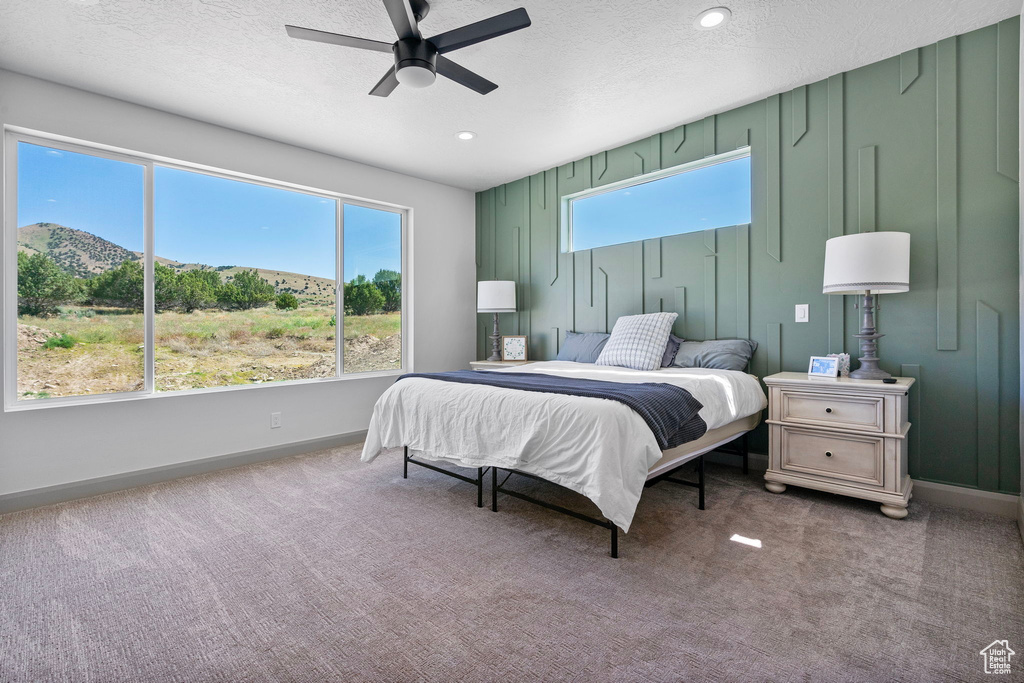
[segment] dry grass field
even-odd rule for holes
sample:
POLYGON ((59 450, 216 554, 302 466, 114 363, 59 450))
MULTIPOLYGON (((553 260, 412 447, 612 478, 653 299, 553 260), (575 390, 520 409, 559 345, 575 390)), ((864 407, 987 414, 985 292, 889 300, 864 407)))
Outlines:
MULTIPOLYGON (((335 372, 335 329, 330 323, 334 307, 304 307, 290 312, 267 308, 244 311, 203 310, 190 313, 160 312, 155 317, 155 377, 157 391, 192 389, 334 376, 335 372)), ((18 363, 18 392, 21 399, 43 398, 140 390, 143 379, 143 315, 135 312, 67 307, 56 317, 19 316, 18 363), (67 335, 63 342, 71 348, 60 347, 61 335, 67 335)), ((345 317, 345 373, 399 368, 401 364, 401 322, 399 313, 345 317)))

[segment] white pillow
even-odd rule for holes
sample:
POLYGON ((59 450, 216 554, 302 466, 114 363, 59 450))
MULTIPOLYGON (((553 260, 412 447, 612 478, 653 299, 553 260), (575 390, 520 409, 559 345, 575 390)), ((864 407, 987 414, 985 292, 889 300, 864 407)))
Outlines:
POLYGON ((596 361, 598 365, 620 366, 638 370, 654 370, 660 367, 672 326, 678 314, 673 312, 656 313, 619 317, 615 324, 610 337, 596 361))

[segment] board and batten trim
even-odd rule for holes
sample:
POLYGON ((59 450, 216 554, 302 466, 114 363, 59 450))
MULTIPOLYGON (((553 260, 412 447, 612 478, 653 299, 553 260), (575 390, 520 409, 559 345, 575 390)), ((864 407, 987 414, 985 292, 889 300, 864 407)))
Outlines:
POLYGON ((1017 35, 1010 30, 1011 19, 1000 22, 997 26, 996 94, 996 119, 995 123, 996 143, 996 168, 997 172, 1014 181, 1019 181, 1019 172, 1018 151, 1015 138, 1018 134, 1018 84, 1016 80, 1019 71, 1020 49, 1017 35))
POLYGON ((807 106, 807 85, 795 88, 792 92, 791 97, 791 130, 792 140, 791 145, 796 146, 806 133, 808 129, 807 106))
POLYGON ((876 173, 876 146, 867 146, 858 151, 858 204, 859 232, 874 232, 877 228, 877 205, 876 192, 877 188, 876 173))
POLYGON ((909 87, 916 81, 920 73, 920 48, 916 48, 900 54, 900 90, 901 94, 906 92, 909 87))
POLYGON ((937 258, 936 301, 937 350, 958 350, 958 164, 957 37, 940 40, 936 48, 936 121, 937 125, 936 168, 937 187, 936 196, 936 236, 937 258))
POLYGON ((976 301, 976 393, 978 471, 977 482, 979 487, 989 490, 999 490, 1000 456, 1000 396, 999 313, 982 301, 976 301))
POLYGON ((765 156, 767 163, 766 221, 767 243, 767 253, 777 261, 781 262, 781 146, 780 115, 781 99, 777 94, 766 99, 766 145, 765 156))
MULTIPOLYGON (((828 78, 827 85, 827 195, 828 202, 827 239, 843 236, 845 232, 845 221, 844 122, 844 77, 842 73, 828 78)), ((845 346, 845 298, 841 295, 829 295, 827 299, 828 303, 828 347, 830 353, 843 353, 845 346)))
POLYGON ((920 440, 920 434, 924 427, 920 422, 921 418, 920 403, 920 397, 923 390, 921 383, 921 366, 917 364, 901 364, 900 369, 900 376, 912 378, 915 380, 913 388, 908 397, 908 420, 914 428, 910 433, 908 439, 908 462, 910 469, 916 473, 921 473, 920 440))

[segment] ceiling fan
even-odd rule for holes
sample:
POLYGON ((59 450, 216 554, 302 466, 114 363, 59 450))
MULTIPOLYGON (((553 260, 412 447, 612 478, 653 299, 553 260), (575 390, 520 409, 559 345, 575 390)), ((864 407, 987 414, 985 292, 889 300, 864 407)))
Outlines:
POLYGON ((393 54, 395 64, 368 94, 386 98, 400 83, 415 88, 423 88, 433 84, 437 73, 481 94, 486 94, 496 89, 497 85, 445 57, 447 53, 531 26, 531 21, 526 10, 520 8, 424 39, 418 26, 430 10, 428 0, 382 0, 399 38, 394 44, 296 26, 286 25, 287 33, 294 38, 393 54))

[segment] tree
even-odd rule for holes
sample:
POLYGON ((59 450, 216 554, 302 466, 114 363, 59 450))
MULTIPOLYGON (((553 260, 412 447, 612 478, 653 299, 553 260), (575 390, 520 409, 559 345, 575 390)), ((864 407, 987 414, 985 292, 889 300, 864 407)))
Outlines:
POLYGON ((373 282, 384 298, 384 303, 381 309, 385 312, 393 312, 401 310, 402 295, 401 294, 401 274, 395 271, 381 269, 374 275, 373 282))
POLYGON ((219 302, 225 307, 245 310, 268 305, 275 299, 274 288, 268 281, 259 276, 255 270, 244 270, 237 273, 232 280, 221 287, 218 296, 219 302))
POLYGON ((136 261, 124 261, 117 267, 100 274, 90 280, 89 285, 90 295, 93 301, 107 305, 133 309, 142 309, 144 305, 144 275, 142 265, 136 261))
POLYGON ((299 301, 292 293, 285 292, 278 295, 275 304, 277 309, 282 310, 296 310, 299 306, 299 301))
POLYGON ((156 262, 154 265, 154 288, 155 310, 159 311, 169 309, 178 303, 178 277, 176 272, 172 269, 160 263, 156 262))
POLYGON ((364 277, 363 282, 359 283, 354 282, 346 283, 344 287, 344 308, 347 315, 369 315, 382 309, 385 303, 384 297, 373 283, 366 282, 364 277))
POLYGON ((177 305, 187 314, 197 309, 210 308, 218 303, 218 293, 222 285, 219 274, 215 271, 189 270, 176 275, 175 292, 177 305))
POLYGON ((30 256, 24 252, 19 251, 17 255, 18 277, 18 315, 51 315, 56 312, 59 305, 71 303, 82 299, 82 288, 73 276, 60 269, 58 265, 44 253, 36 253, 30 256))

